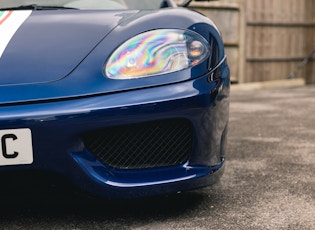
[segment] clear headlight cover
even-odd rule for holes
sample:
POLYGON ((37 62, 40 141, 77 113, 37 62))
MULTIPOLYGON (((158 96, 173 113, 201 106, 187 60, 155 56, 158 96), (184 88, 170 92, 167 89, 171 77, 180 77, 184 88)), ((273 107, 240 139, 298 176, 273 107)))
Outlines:
POLYGON ((177 71, 197 65, 201 62, 208 58, 210 54, 210 50, 208 42, 200 35, 191 31, 172 29, 158 29, 140 34, 128 40, 115 50, 108 60, 105 66, 105 75, 112 79, 131 79, 151 76, 163 74, 177 71))

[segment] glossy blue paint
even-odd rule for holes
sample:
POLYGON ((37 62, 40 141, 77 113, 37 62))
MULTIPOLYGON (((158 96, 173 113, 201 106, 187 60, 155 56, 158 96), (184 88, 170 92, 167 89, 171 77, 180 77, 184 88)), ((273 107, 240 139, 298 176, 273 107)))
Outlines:
POLYGON ((110 79, 103 75, 103 66, 110 54, 121 44, 129 38, 142 32, 158 28, 178 28, 189 29, 202 34, 208 40, 210 35, 218 43, 220 60, 224 58, 223 44, 217 31, 210 20, 194 12, 184 9, 168 9, 168 10, 140 12, 136 14, 128 11, 124 13, 102 11, 95 15, 89 11, 80 13, 76 11, 55 11, 47 14, 34 12, 27 21, 20 29, 10 44, 0 61, 0 68, 3 72, 3 82, 0 86, 4 96, 0 98, 0 104, 9 103, 66 98, 116 92, 145 87, 149 87, 183 81, 200 76, 208 72, 208 63, 204 62, 193 68, 180 71, 176 73, 162 75, 148 78, 120 81, 110 79), (111 25, 99 26, 110 19, 115 23, 121 23, 108 34, 111 25), (95 25, 86 31, 95 35, 82 36, 93 21, 95 25), (61 26, 63 17, 67 18, 65 25, 61 26), (45 23, 54 25, 49 27, 45 29, 45 23), (94 48, 103 35, 104 39, 94 48), (38 35, 42 28, 44 35, 38 35), (49 42, 38 41, 43 38, 49 42), (26 45, 25 38, 31 43, 26 45), (78 25, 73 29, 69 30, 73 25, 78 25), (30 30, 35 23, 35 28, 30 30), (102 32, 95 33, 98 29, 102 32), (16 66, 9 69, 8 66, 16 66), (44 44, 40 46, 35 44, 44 44))
POLYGON ((34 12, 16 34, 0 61, 1 78, 0 83, 0 129, 29 128, 32 132, 33 141, 34 161, 32 165, 1 166, 0 171, 39 170, 49 171, 61 175, 89 192, 106 197, 134 197, 155 195, 199 188, 216 182, 223 173, 229 105, 229 71, 225 58, 223 44, 216 28, 210 20, 195 12, 179 8, 152 11, 70 11, 72 10, 34 12), (185 164, 171 167, 135 170, 119 170, 110 168, 98 161, 96 157, 86 149, 82 140, 82 135, 90 131, 118 125, 124 125, 171 118, 184 118, 190 121, 193 127, 194 143, 193 153, 185 164), (217 50, 215 63, 211 58, 196 67, 158 76, 131 80, 112 80, 103 75, 103 66, 110 54, 123 42, 139 33, 158 28, 176 28, 192 30, 204 36, 209 42, 213 40, 217 50), (32 46, 36 47, 34 51, 34 57, 29 55, 32 46), (23 48, 23 40, 28 46, 23 48))
MULTIPOLYGON (((35 84, 52 82, 62 79, 74 70, 77 66, 94 48, 108 33, 116 27, 120 20, 124 20, 124 16, 117 16, 118 12, 109 12, 81 11, 74 10, 70 11, 33 11, 28 19, 23 23, 10 42, 3 55, 0 62, 1 76, 0 85, 35 84), (13 65, 19 68, 4 68, 13 65)), ((127 15, 132 13, 134 11, 128 11, 127 15)))
MULTIPOLYGON (((4 107, 0 112, 0 125, 2 129, 27 127, 31 129, 33 135, 34 163, 29 165, 6 167, 0 167, 0 170, 14 170, 31 169, 52 171, 63 175, 88 190, 95 187, 91 192, 106 196, 136 196, 137 192, 136 188, 131 188, 130 184, 147 185, 148 193, 156 194, 155 184, 163 184, 163 192, 170 192, 175 189, 182 190, 177 187, 178 183, 183 184, 183 190, 186 186, 190 187, 190 179, 199 179, 203 176, 213 177, 209 183, 216 177, 216 173, 210 173, 213 167, 219 166, 224 155, 220 148, 228 118, 228 86, 224 85, 224 90, 219 93, 217 89, 223 84, 222 80, 215 82, 208 82, 208 74, 203 77, 180 83, 114 94, 97 96, 70 100, 9 106, 4 107), (82 134, 88 131, 105 127, 119 125, 178 117, 189 119, 192 123, 197 141, 194 153, 187 165, 166 169, 149 170, 152 174, 159 172, 156 176, 147 181, 143 178, 151 175, 145 170, 139 170, 134 177, 128 177, 129 172, 118 173, 110 170, 105 166, 101 166, 97 159, 86 150, 81 139, 82 134), (128 188, 136 194, 124 193, 128 188), (120 187, 124 188, 122 193, 115 190, 120 187), (121 174, 125 179, 121 182, 121 174), (160 175, 161 171, 166 173, 160 175)), ((144 186, 135 186, 142 190, 144 186)))

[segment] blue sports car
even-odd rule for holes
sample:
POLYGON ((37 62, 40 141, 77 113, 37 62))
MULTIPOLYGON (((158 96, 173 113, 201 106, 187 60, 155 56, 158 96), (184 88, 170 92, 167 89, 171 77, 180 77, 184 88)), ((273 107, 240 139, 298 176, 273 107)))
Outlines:
MULTIPOLYGON (((215 183, 223 174, 229 109, 229 71, 221 37, 216 27, 210 19, 185 7, 179 7, 171 0, 0 0, 0 147, 0 169, 1 173, 16 172, 20 173, 31 172, 41 173, 48 172, 65 178, 89 193, 106 198, 128 198, 158 195, 201 188, 215 183)), ((191 1, 184 1, 182 6, 186 5, 191 1)))

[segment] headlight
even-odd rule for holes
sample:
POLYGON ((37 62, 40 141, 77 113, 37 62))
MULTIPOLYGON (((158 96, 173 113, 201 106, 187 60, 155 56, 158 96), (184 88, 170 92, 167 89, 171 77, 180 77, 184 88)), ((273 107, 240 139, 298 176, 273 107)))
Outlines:
POLYGON ((210 49, 207 41, 200 35, 191 31, 167 29, 159 29, 140 34, 128 40, 115 50, 108 60, 105 66, 105 75, 110 78, 115 79, 130 79, 158 75, 177 71, 194 66, 208 58, 210 53, 210 49))

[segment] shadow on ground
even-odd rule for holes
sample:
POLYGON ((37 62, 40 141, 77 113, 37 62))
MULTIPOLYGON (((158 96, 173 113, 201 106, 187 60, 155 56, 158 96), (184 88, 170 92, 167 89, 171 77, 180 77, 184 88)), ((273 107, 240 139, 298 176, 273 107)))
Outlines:
POLYGON ((5 174, 0 177, 2 184, 0 194, 0 202, 1 206, 0 213, 1 218, 0 222, 2 226, 9 226, 13 229, 12 223, 18 223, 22 226, 35 227, 59 226, 69 226, 68 224, 72 222, 76 225, 76 221, 80 219, 81 227, 84 228, 90 223, 100 223, 107 226, 125 228, 130 227, 132 222, 138 225, 154 221, 158 222, 176 218, 188 217, 210 199, 208 194, 200 192, 189 192, 171 195, 140 199, 114 200, 107 200, 89 196, 68 185, 67 183, 51 175, 26 174, 22 175, 18 174, 5 174), (44 184, 37 181, 47 181, 44 184))

